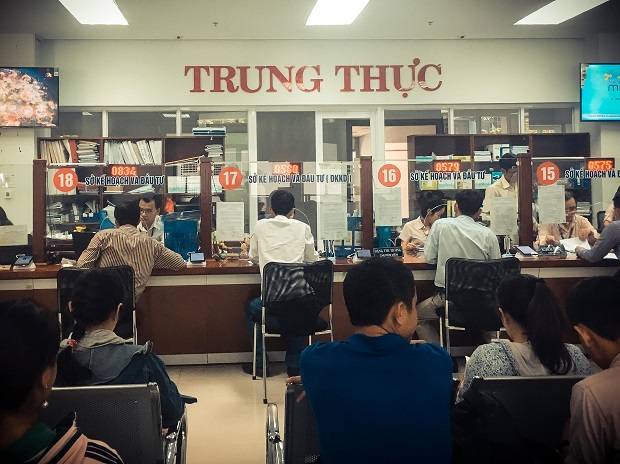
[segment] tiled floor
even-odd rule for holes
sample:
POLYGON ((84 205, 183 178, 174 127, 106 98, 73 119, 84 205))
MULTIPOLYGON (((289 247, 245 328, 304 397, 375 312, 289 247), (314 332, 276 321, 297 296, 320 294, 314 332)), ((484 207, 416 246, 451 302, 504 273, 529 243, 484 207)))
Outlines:
MULTIPOLYGON (((188 406, 188 464, 256 464, 265 462, 265 422, 266 408, 262 400, 262 379, 252 380, 251 376, 243 373, 239 364, 228 364, 224 365, 184 366, 168 366, 168 372, 177 385, 181 393, 197 397, 199 402, 188 406)), ((284 398, 286 373, 284 363, 274 363, 271 367, 273 376, 267 379, 268 401, 278 405, 281 432, 283 428, 284 398)))

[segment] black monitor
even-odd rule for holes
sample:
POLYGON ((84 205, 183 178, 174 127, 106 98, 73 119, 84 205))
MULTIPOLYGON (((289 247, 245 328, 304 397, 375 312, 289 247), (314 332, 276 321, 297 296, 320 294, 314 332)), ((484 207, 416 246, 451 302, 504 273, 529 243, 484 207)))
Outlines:
POLYGON ((0 265, 7 265, 15 263, 18 255, 23 255, 32 256, 33 252, 33 248, 32 245, 18 245, 14 246, 0 246, 0 265))
POLYGON ((87 248, 92 238, 96 232, 72 232, 73 245, 73 249, 75 256, 76 261, 85 249, 87 248))

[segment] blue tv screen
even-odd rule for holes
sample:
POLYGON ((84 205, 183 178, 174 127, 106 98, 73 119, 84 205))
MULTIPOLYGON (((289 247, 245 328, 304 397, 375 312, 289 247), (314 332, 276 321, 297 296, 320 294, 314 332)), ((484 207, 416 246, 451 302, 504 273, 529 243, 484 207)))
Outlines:
POLYGON ((620 64, 598 63, 581 64, 581 121, 620 121, 620 64))
POLYGON ((0 67, 0 127, 54 127, 58 125, 59 100, 59 87, 58 68, 28 67, 0 67))

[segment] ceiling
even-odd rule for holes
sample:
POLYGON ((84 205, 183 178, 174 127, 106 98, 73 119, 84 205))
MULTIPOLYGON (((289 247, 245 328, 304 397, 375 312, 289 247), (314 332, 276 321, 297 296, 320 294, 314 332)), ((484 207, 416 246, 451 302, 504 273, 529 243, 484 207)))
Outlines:
POLYGON ((372 0, 351 26, 305 26, 305 22, 314 4, 315 0, 115 0, 130 26, 96 26, 79 24, 57 0, 1 0, 0 33, 18 33, 35 34, 42 39, 150 39, 183 40, 226 39, 415 39, 564 38, 584 38, 596 33, 620 33, 620 0, 613 0, 557 26, 513 26, 516 21, 546 4, 551 0, 372 0))

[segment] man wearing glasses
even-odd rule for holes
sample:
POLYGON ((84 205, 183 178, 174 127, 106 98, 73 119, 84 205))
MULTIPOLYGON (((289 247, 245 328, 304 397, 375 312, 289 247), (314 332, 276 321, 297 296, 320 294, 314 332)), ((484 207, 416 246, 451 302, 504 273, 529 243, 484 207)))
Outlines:
POLYGON ((538 233, 538 240, 541 245, 549 244, 556 245, 560 243, 560 240, 577 237, 582 241, 587 241, 593 244, 599 236, 598 232, 586 218, 580 215, 576 214, 577 206, 576 201, 571 191, 565 191, 565 204, 566 222, 561 224, 539 224, 538 233))
POLYGON ((140 214, 140 222, 137 227, 139 231, 144 233, 158 241, 163 242, 164 238, 164 230, 163 223, 159 215, 161 204, 161 196, 156 195, 152 198, 141 198, 139 202, 140 214))

